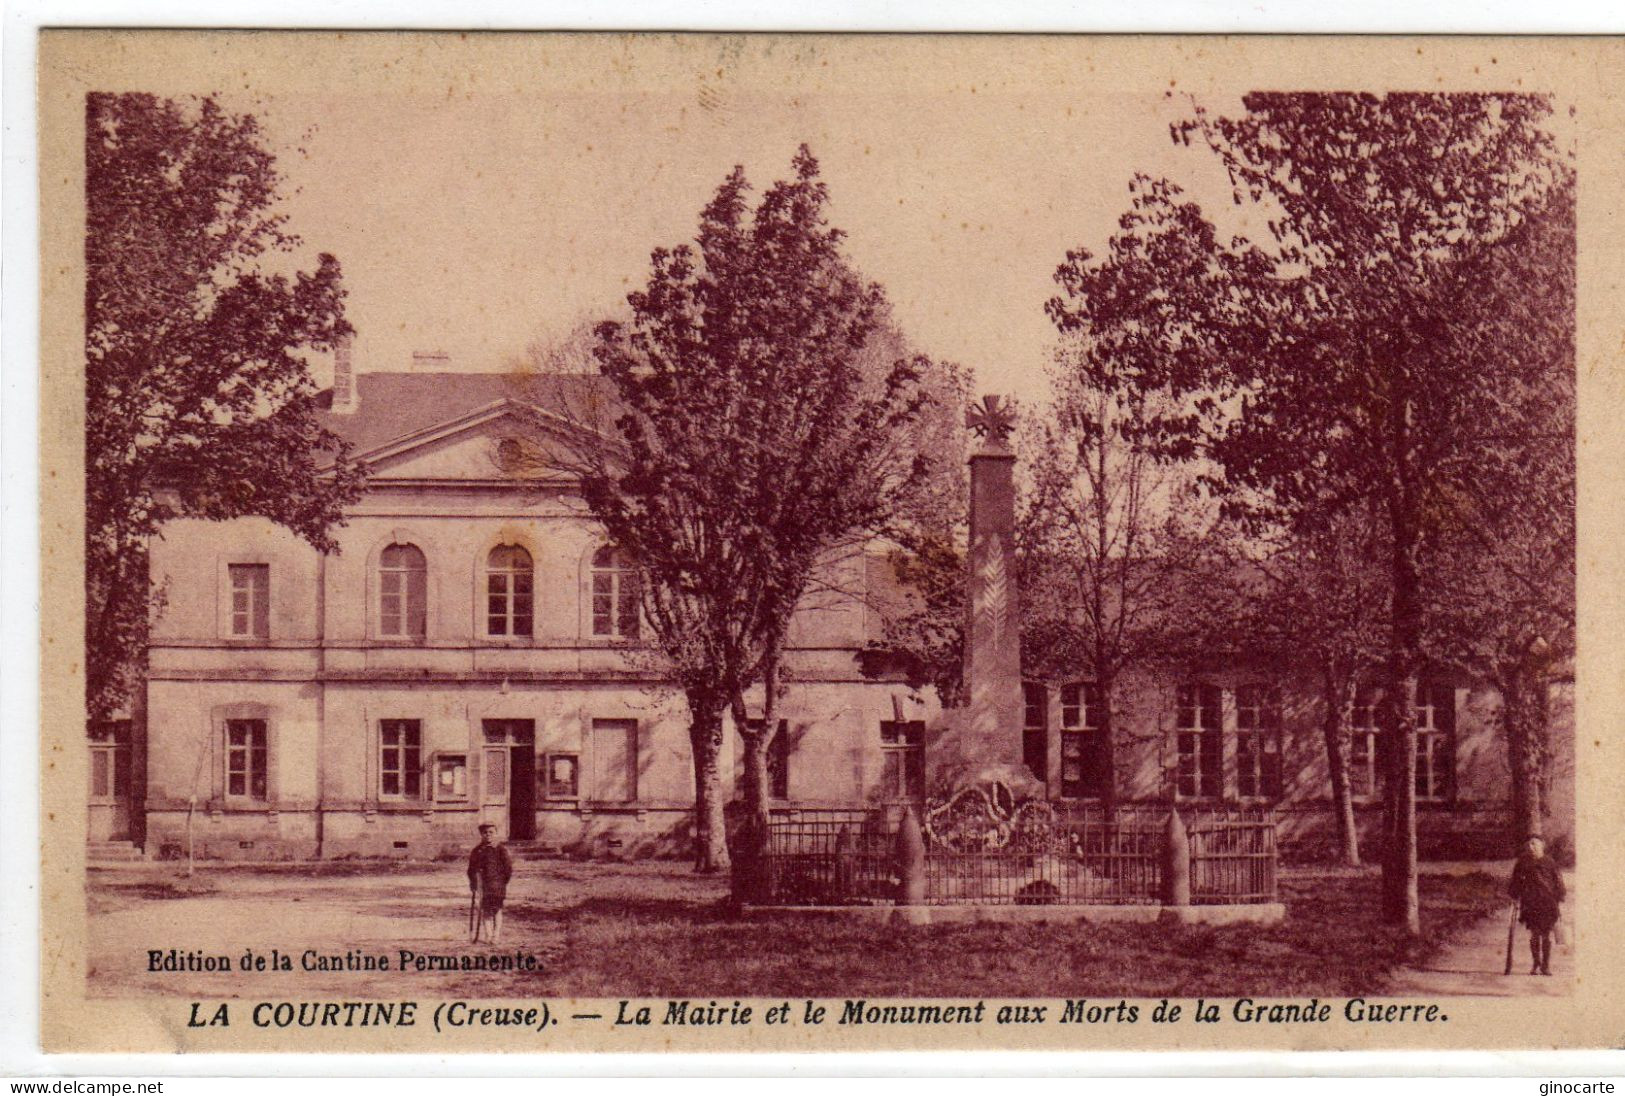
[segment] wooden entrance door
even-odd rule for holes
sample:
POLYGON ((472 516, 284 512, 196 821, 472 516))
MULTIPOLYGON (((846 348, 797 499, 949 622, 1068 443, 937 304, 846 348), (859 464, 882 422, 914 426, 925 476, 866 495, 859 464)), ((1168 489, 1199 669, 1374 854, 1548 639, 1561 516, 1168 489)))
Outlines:
POLYGON ((482 762, 483 793, 481 800, 481 821, 496 824, 505 841, 509 832, 508 802, 509 764, 509 750, 506 745, 488 746, 484 748, 482 762))
POLYGON ((482 722, 485 739, 485 778, 484 817, 502 827, 508 840, 532 840, 536 832, 535 802, 536 770, 534 721, 526 719, 493 719, 482 722))
POLYGON ((90 736, 89 840, 94 841, 120 841, 132 838, 132 780, 131 720, 119 719, 92 724, 90 736))

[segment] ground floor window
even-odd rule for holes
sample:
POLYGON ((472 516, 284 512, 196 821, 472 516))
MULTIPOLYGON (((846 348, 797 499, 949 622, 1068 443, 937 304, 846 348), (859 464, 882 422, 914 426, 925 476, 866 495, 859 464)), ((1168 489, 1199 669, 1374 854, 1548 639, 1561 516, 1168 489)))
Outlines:
POLYGON ((1372 799, 1378 795, 1378 693, 1373 687, 1363 686, 1357 690, 1351 716, 1349 775, 1351 796, 1358 799, 1372 799))
MULTIPOLYGON (((1415 794, 1418 800, 1437 802, 1448 800, 1453 793, 1455 754, 1455 691, 1452 685, 1423 680, 1417 685, 1413 710, 1416 728, 1415 794)), ((1382 754, 1380 718, 1382 691, 1372 686, 1363 686, 1358 690, 1351 716, 1350 783, 1353 797, 1372 800, 1380 794, 1381 782, 1379 775, 1382 754)))
POLYGON ((1242 798, 1275 799, 1281 795, 1281 700, 1278 686, 1263 684, 1245 684, 1236 690, 1236 729, 1237 795, 1242 798))
POLYGON ((1098 797, 1104 794, 1107 764, 1104 728, 1106 722, 1103 692, 1097 684, 1085 682, 1061 685, 1060 696, 1060 743, 1061 763, 1060 796, 1069 798, 1098 797))
POLYGON ((592 799, 602 802, 630 802, 637 799, 638 777, 637 765, 638 747, 638 726, 636 720, 614 719, 596 719, 592 721, 594 785, 592 799))
POLYGON ((421 721, 413 719, 388 719, 380 722, 380 796, 388 798, 419 799, 421 795, 421 721))
POLYGON ((268 738, 266 721, 262 719, 232 719, 226 721, 226 792, 228 796, 263 801, 268 798, 268 738))
MULTIPOLYGON (((766 760, 768 775, 768 796, 774 799, 786 799, 790 797, 789 781, 791 750, 788 722, 782 719, 777 722, 776 731, 769 745, 766 760)), ((749 729, 759 734, 764 722, 759 719, 751 719, 747 721, 749 729)), ((743 743, 741 739, 740 764, 736 767, 743 781, 743 743)))
POLYGON ((883 758, 882 795, 889 799, 922 799, 924 794, 924 733, 925 725, 923 721, 881 721, 881 741, 883 758))
POLYGON ((1223 791, 1222 693, 1218 685, 1197 682, 1178 686, 1176 701, 1176 794, 1182 798, 1219 798, 1223 791))
POLYGON ((1034 776, 1041 781, 1047 781, 1048 763, 1048 690, 1043 684, 1034 682, 1023 683, 1024 716, 1023 723, 1023 762, 1034 776))
POLYGON ((1418 800, 1441 801, 1448 799, 1452 789, 1454 764, 1455 695, 1453 686, 1423 681, 1417 684, 1415 708, 1416 748, 1415 794, 1418 800))

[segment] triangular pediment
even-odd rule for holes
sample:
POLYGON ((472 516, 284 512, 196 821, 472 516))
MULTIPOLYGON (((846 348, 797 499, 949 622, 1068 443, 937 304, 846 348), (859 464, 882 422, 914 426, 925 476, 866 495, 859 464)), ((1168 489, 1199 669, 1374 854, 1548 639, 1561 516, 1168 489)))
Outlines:
MULTIPOLYGON (((569 439, 580 436, 580 430, 563 419, 504 398, 447 421, 423 428, 355 455, 367 465, 370 480, 378 484, 393 481, 427 481, 497 483, 521 480, 502 446, 523 439, 525 453, 533 456, 539 451, 551 451, 561 456, 570 452, 569 439)), ((525 479, 538 474, 531 460, 526 460, 525 479)), ((563 476, 562 470, 544 478, 563 476)))

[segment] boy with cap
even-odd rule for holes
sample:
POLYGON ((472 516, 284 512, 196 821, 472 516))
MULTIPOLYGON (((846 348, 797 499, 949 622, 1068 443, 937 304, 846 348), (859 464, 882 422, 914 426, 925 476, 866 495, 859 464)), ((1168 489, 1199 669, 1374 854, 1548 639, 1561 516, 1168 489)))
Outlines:
POLYGON ((1508 890, 1511 897, 1520 905, 1520 919, 1530 932, 1532 963, 1531 974, 1550 975, 1552 936, 1566 892, 1559 869, 1550 857, 1546 856, 1543 838, 1531 835, 1515 864, 1508 890))
POLYGON ((480 841, 471 852, 467 872, 474 901, 478 908, 478 918, 474 926, 473 941, 479 941, 483 927, 489 922, 491 929, 487 939, 491 943, 499 943, 507 884, 512 876, 512 862, 510 854, 504 845, 491 843, 496 826, 490 822, 479 824, 480 841))

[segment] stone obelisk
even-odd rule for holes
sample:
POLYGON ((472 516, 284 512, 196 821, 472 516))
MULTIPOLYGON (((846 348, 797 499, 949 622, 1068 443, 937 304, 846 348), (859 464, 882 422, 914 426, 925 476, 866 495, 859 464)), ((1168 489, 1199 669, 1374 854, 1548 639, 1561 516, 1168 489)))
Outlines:
POLYGON ((979 436, 980 443, 970 458, 970 527, 967 565, 968 613, 963 648, 964 709, 954 712, 933 767, 939 782, 961 787, 999 781, 1019 795, 1041 794, 1042 788, 1022 762, 1023 707, 1020 650, 1020 609, 1015 570, 1014 454, 1008 444, 1015 418, 998 396, 987 396, 967 412, 965 424, 979 436))

